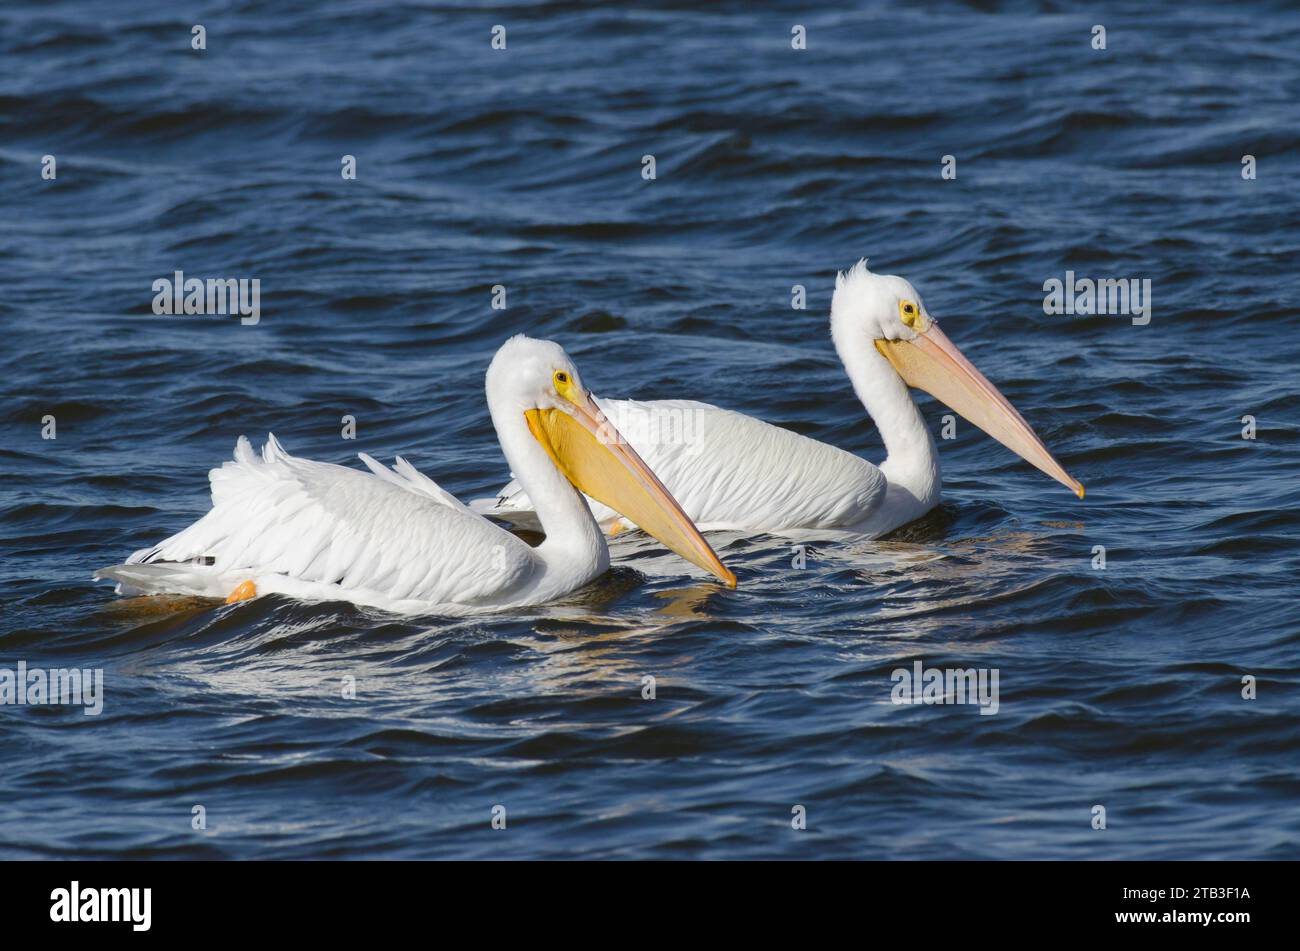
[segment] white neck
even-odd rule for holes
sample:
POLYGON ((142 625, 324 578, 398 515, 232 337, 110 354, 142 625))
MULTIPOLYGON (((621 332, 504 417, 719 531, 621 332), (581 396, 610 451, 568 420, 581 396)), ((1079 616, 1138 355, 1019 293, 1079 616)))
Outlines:
POLYGON ((892 528, 920 515, 938 503, 941 486, 939 460, 932 437, 903 380, 870 340, 841 325, 832 327, 834 343, 858 397, 875 423, 885 445, 887 459, 879 466, 889 482, 889 495, 886 501, 892 528))
POLYGON ((560 473, 546 451, 529 430, 523 410, 513 405, 499 405, 505 400, 496 400, 489 394, 489 407, 503 452, 512 472, 531 500, 546 536, 545 541, 534 550, 543 565, 543 576, 535 581, 550 598, 572 591, 604 572, 609 564, 607 544, 585 500, 575 487, 560 473))

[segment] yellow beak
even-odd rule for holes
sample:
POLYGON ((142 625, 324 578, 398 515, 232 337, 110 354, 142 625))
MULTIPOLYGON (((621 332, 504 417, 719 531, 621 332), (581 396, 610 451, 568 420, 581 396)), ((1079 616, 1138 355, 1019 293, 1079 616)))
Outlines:
POLYGON ((621 436, 587 392, 573 392, 571 412, 556 408, 527 410, 525 414, 530 429, 563 474, 577 489, 624 515, 677 554, 721 579, 728 587, 736 588, 736 577, 722 562, 683 510, 634 449, 621 436))
POLYGON ((914 340, 875 340, 876 347, 890 362, 908 385, 924 390, 954 410, 1027 461, 1083 498, 1085 488, 1064 470, 1027 423, 1009 402, 964 356, 932 319, 914 340))

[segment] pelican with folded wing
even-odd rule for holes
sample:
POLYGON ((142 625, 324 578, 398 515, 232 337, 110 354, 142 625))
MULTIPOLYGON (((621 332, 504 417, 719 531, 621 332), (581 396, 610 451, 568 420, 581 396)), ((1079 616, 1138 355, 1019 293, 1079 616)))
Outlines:
MULTIPOLYGON (((692 401, 602 400, 600 405, 614 425, 635 446, 702 530, 781 531, 799 529, 842 529, 877 537, 922 516, 940 501, 940 466, 935 444, 907 387, 925 390, 1082 499, 1084 487, 1064 470, 1019 413, 942 332, 913 286, 901 277, 870 273, 864 261, 837 278, 831 313, 832 338, 857 395, 882 434, 887 459, 878 466, 840 449, 739 413, 692 401)), ((509 521, 529 523, 536 508, 525 481, 516 479, 491 499, 475 500, 473 510, 509 521)), ((607 531, 615 532, 635 523, 596 501, 592 510, 607 531)))
POLYGON ((270 435, 259 459, 242 436, 233 461, 211 471, 212 510, 186 529, 95 576, 117 582, 121 594, 180 593, 238 601, 271 592, 308 600, 337 599, 396 611, 462 614, 543 603, 566 596, 603 573, 609 565, 608 547, 582 493, 634 522, 678 554, 735 587, 735 579, 649 467, 611 424, 584 385, 571 359, 558 344, 517 336, 504 343, 492 361, 486 379, 488 407, 505 457, 531 501, 547 537, 535 548, 462 504, 399 457, 392 471, 362 453, 370 472, 293 457, 270 435))

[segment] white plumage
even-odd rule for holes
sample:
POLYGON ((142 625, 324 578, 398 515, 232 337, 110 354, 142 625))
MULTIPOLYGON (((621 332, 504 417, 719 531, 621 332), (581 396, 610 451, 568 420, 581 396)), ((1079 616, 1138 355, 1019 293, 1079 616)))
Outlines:
POLYGON ((209 472, 213 508, 192 525, 155 546, 135 552, 123 567, 103 570, 101 575, 121 582, 125 593, 150 592, 160 577, 167 577, 167 590, 224 598, 240 581, 251 577, 260 593, 282 593, 305 598, 340 598, 395 610, 419 610, 452 603, 469 607, 484 599, 505 601, 509 592, 524 590, 536 566, 532 549, 519 538, 481 518, 399 457, 395 473, 362 454, 370 472, 290 456, 270 434, 259 458, 245 437, 240 437, 232 460, 209 472), (155 565, 165 567, 165 575, 145 570, 155 565))
MULTIPOLYGON (((701 528, 777 532, 810 529, 842 529, 875 538, 914 520, 938 504, 941 496, 940 464, 934 441, 908 390, 909 384, 928 390, 1037 467, 1083 496, 1082 485, 1068 476, 1017 412, 941 332, 914 287, 901 277, 870 273, 864 260, 837 278, 831 313, 832 338, 855 391, 880 432, 888 455, 879 467, 842 450, 741 414, 699 402, 606 400, 601 406, 701 528)), ((532 501, 522 486, 512 481, 495 498, 472 501, 474 511, 525 525, 531 520, 532 501)), ((626 523, 607 508, 593 502, 593 511, 606 531, 619 531, 626 523)))
POLYGON ((212 509, 188 528, 96 575, 117 582, 121 594, 174 593, 242 599, 260 594, 279 593, 305 599, 340 599, 391 610, 459 614, 547 602, 573 592, 608 568, 607 543, 571 479, 590 479, 659 525, 657 536, 669 547, 734 585, 735 579, 638 457, 617 440, 606 446, 581 433, 598 433, 606 423, 568 356, 556 344, 517 336, 501 347, 487 373, 488 406, 505 456, 535 499, 546 540, 536 548, 476 514, 400 457, 392 470, 361 453, 369 472, 293 457, 270 434, 259 457, 241 436, 233 460, 210 472, 212 509))
MULTIPOLYGON (((658 475, 701 530, 745 530, 763 526, 845 528, 868 519, 885 498, 886 477, 877 466, 843 450, 740 413, 690 400, 650 401, 600 399, 600 407, 658 475)), ((493 499, 475 500, 470 506, 477 512, 527 524, 533 505, 517 481, 512 481, 493 499)), ((608 530, 622 521, 618 513, 594 500, 588 500, 596 519, 608 530)))

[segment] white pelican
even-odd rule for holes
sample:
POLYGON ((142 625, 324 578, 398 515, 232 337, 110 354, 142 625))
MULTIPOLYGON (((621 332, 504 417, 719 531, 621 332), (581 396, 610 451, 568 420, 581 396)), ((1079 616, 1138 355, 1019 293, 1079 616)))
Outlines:
MULTIPOLYGON (((940 501, 940 466, 935 444, 908 390, 909 385, 925 390, 1045 473, 1083 497, 1084 486, 1067 474, 1016 410, 941 331, 914 287, 902 277, 870 273, 864 260, 837 278, 831 313, 832 339, 858 396, 882 435, 887 457, 879 467, 843 450, 745 415, 700 402, 600 400, 600 407, 659 475, 701 530, 783 531, 801 529, 843 529, 876 538, 923 515, 940 501)), ((473 510, 512 522, 529 523, 534 507, 526 485, 517 480, 504 487, 494 499, 474 500, 473 510)), ((606 506, 593 503, 593 513, 611 534, 628 526, 625 520, 606 506)))
POLYGON ((178 593, 241 600, 272 591, 303 599, 340 599, 395 611, 463 614, 546 602, 571 593, 604 572, 610 563, 606 542, 578 488, 636 522, 672 550, 735 587, 735 579, 639 455, 620 438, 585 387, 574 364, 559 345, 520 336, 509 339, 496 354, 485 377, 488 406, 505 457, 532 499, 547 537, 536 549, 468 508, 399 457, 393 471, 360 453, 370 472, 290 456, 270 434, 260 460, 241 436, 232 461, 210 472, 213 508, 180 533, 95 576, 118 582, 119 593, 178 593))

